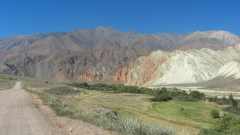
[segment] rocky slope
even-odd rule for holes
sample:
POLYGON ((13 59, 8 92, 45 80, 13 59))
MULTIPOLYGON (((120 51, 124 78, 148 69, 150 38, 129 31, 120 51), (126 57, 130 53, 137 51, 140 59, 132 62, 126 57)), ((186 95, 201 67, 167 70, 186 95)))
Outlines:
POLYGON ((230 77, 236 79, 240 79, 240 63, 237 61, 231 61, 227 63, 220 68, 216 76, 218 77, 222 77, 226 78, 230 77))
POLYGON ((88 30, 77 30, 72 32, 56 33, 38 34, 27 36, 21 36, 10 38, 0 40, 0 71, 5 73, 28 76, 46 79, 67 80, 94 81, 107 81, 124 83, 138 85, 151 85, 175 83, 198 82, 212 78, 222 66, 231 60, 239 59, 239 48, 232 46, 240 42, 239 37, 228 32, 222 31, 197 32, 185 35, 167 34, 160 34, 148 35, 137 33, 121 32, 108 28, 99 27, 99 28, 88 30))
POLYGON ((240 45, 227 47, 223 50, 203 49, 191 49, 186 51, 178 50, 171 52, 166 53, 166 52, 157 51, 152 53, 148 56, 141 57, 130 67, 132 67, 128 72, 127 83, 133 85, 137 84, 148 85, 173 84, 179 84, 196 83, 205 81, 213 79, 219 77, 223 77, 227 78, 229 77, 233 78, 238 79, 240 78, 240 63, 238 62, 240 59, 240 45), (154 63, 151 70, 143 69, 148 62, 154 63), (160 63, 159 60, 163 60, 160 63))

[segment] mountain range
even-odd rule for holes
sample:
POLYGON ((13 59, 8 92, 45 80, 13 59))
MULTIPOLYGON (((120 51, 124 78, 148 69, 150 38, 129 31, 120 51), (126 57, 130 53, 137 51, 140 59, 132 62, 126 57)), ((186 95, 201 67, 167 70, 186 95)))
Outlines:
POLYGON ((147 34, 128 32, 121 32, 111 28, 99 27, 95 29, 79 30, 68 32, 64 32, 37 34, 0 39, 0 72, 5 73, 24 76, 34 77, 42 79, 67 80, 88 81, 97 81, 122 83, 132 85, 150 86, 155 85, 183 84, 209 82, 218 78, 226 79, 230 78, 236 80, 240 79, 240 37, 229 32, 223 31, 200 31, 187 34, 173 34, 169 33, 153 34, 147 34))

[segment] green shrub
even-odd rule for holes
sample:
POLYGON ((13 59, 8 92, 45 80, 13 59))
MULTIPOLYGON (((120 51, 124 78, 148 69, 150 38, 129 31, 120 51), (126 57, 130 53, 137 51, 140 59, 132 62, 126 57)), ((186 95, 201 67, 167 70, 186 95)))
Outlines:
POLYGON ((160 89, 151 89, 142 87, 132 86, 127 86, 120 84, 107 84, 99 83, 95 84, 81 83, 72 83, 67 85, 72 86, 89 90, 104 91, 118 93, 129 93, 142 94, 146 94, 154 96, 153 101, 166 101, 173 100, 192 101, 204 100, 206 96, 202 93, 195 91, 191 91, 189 94, 182 90, 175 88, 166 88, 164 87, 160 89))
POLYGON ((206 129, 202 129, 202 131, 201 129, 199 135, 226 135, 226 134, 218 132, 218 131, 206 129))
POLYGON ((175 100, 186 101, 187 100, 189 95, 185 92, 185 91, 174 88, 173 90, 169 90, 171 97, 175 100))
POLYGON ((57 88, 52 88, 45 91, 50 94, 62 96, 67 95, 73 95, 78 94, 82 91, 78 90, 76 90, 72 88, 68 87, 55 87, 57 88))
POLYGON ((119 93, 127 93, 144 94, 151 94, 152 92, 152 90, 148 88, 139 87, 135 86, 128 86, 120 84, 107 84, 99 83, 95 84, 81 83, 75 83, 77 82, 73 83, 68 84, 68 85, 76 87, 85 89, 90 90, 105 91, 119 93))
POLYGON ((170 92, 166 90, 168 89, 164 88, 160 89, 162 90, 157 90, 154 95, 155 97, 154 96, 153 101, 168 101, 172 99, 172 96, 170 92))
POLYGON ((220 112, 217 110, 212 110, 211 113, 212 118, 216 119, 220 118, 220 112))
POLYGON ((189 94, 189 99, 192 100, 204 100, 205 96, 203 93, 196 91, 191 91, 189 94))
POLYGON ((189 101, 196 101, 203 100, 205 99, 205 95, 202 93, 195 91, 191 91, 189 94, 182 90, 176 89, 177 88, 173 89, 161 88, 162 89, 155 90, 154 94, 152 95, 154 96, 153 101, 167 101, 172 100, 189 101))

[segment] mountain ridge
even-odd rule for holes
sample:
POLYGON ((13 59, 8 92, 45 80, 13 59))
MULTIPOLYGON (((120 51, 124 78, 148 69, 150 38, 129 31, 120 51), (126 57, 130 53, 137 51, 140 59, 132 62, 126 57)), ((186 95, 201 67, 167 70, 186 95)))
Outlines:
POLYGON ((186 51, 184 50, 176 50, 172 52, 159 53, 153 52, 152 53, 157 55, 150 54, 149 56, 144 56, 144 58, 140 57, 137 61, 132 67, 130 71, 129 78, 127 79, 129 84, 132 85, 140 84, 149 86, 154 85, 179 84, 196 83, 205 81, 210 80, 217 77, 222 75, 228 77, 232 77, 224 74, 229 72, 233 74, 230 75, 238 75, 240 72, 238 69, 238 62, 234 62, 232 65, 231 62, 235 61, 239 61, 240 57, 240 49, 238 44, 234 46, 229 46, 222 50, 216 50, 204 48, 202 49, 191 49, 186 51), (155 63, 155 70, 150 73, 148 71, 138 67, 143 67, 148 62, 151 61, 151 63, 155 63), (140 81, 145 79, 141 79, 145 75, 151 75, 151 77, 144 82, 140 81), (163 64, 157 61, 163 59, 164 59, 163 64), (232 72, 231 69, 235 69, 236 72, 232 72), (222 67, 224 72, 220 72, 222 67), (230 67, 229 68, 229 63, 230 63, 230 67))
MULTIPOLYGON (((185 57, 195 57, 194 55, 198 52, 204 54, 196 54, 202 57, 206 54, 198 50, 210 49, 209 50, 217 54, 217 52, 224 50, 236 44, 240 41, 238 36, 224 31, 214 31, 201 32, 199 37, 199 32, 185 35, 157 34, 146 34, 126 32, 122 32, 112 29, 101 27, 96 29, 84 30, 78 30, 70 32, 40 34, 29 36, 19 36, 15 38, 9 38, 0 40, 0 61, 0 71, 4 73, 34 77, 45 79, 68 80, 91 81, 108 81, 128 84, 141 85, 151 81, 151 79, 159 80, 159 75, 153 74, 161 63, 169 62, 171 63, 172 54, 175 53, 177 61, 181 61, 185 57), (131 73, 137 66, 139 70, 143 70, 139 75, 131 73), (189 51, 193 51, 193 56, 187 56, 189 51), (160 58, 157 58, 153 55, 160 55, 164 56, 160 58), (145 62, 141 63, 140 59, 144 59, 145 62), (136 77, 144 78, 142 80, 136 77)), ((198 78, 203 78, 208 75, 204 73, 200 76, 196 75, 195 81, 203 80, 198 78)), ((170 76, 171 72, 176 72, 175 68, 173 71, 169 71, 168 75, 164 74, 166 82, 170 76)), ((185 80, 190 80, 193 72, 189 77, 185 76, 185 80)), ((179 74, 180 79, 184 79, 180 76, 184 76, 179 74)), ((190 66, 186 62, 185 66, 190 66)), ((168 66, 164 68, 167 71, 168 66)), ((178 70, 180 74, 183 71, 178 70)), ((168 65, 175 65, 173 63, 168 65)))

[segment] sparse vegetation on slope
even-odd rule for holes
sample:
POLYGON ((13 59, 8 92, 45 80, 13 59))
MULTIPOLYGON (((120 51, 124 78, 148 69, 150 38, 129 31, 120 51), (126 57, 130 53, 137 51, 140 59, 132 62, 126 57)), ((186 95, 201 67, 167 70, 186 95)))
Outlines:
POLYGON ((225 113, 222 107, 214 102, 206 102, 211 100, 211 98, 206 98, 204 94, 195 91, 185 92, 178 89, 167 88, 155 89, 151 89, 132 86, 101 84, 73 83, 62 87, 55 87, 41 91, 37 91, 45 102, 55 110, 58 115, 65 116, 75 119, 80 119, 110 130, 116 130, 124 134, 131 135, 139 134, 139 132, 145 135, 147 133, 151 135, 150 133, 163 131, 163 133, 172 133, 172 130, 165 130, 171 127, 175 130, 177 135, 183 135, 187 134, 196 135, 201 128, 206 129, 212 129, 217 121, 223 117, 220 115, 225 113), (146 131, 152 126, 151 131, 146 131))

